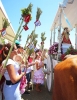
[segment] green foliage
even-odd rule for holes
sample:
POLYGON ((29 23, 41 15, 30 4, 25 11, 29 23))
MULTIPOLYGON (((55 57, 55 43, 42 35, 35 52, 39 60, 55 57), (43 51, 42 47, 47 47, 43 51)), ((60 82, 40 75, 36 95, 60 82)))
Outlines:
POLYGON ((73 46, 70 46, 64 54, 63 54, 59 57, 59 61, 63 61, 65 58, 65 56, 70 54, 73 55, 77 55, 77 49, 74 49, 73 46))
POLYGON ((0 37, 0 43, 3 44, 6 42, 4 40, 1 36, 1 34, 0 37))
POLYGON ((35 30, 33 30, 30 35, 30 39, 32 39, 35 32, 35 30))
MULTIPOLYGON (((28 7, 21 10, 22 16, 23 17, 26 15, 30 14, 32 11, 32 6, 34 6, 30 3, 28 7)), ((32 20, 32 17, 31 18, 32 20)))
POLYGON ((27 45, 32 44, 34 44, 35 47, 37 44, 37 40, 36 39, 38 36, 39 35, 35 33, 35 30, 33 30, 30 35, 28 35, 26 42, 26 44, 24 48, 25 49, 27 50, 27 54, 29 55, 34 52, 34 49, 29 49, 27 46, 27 45))
POLYGON ((35 40, 38 36, 39 35, 34 33, 32 38, 32 42, 35 41, 35 40))
POLYGON ((32 7, 34 6, 30 3, 27 9, 31 12, 32 12, 32 7))
POLYGON ((26 43, 28 43, 28 42, 30 38, 29 34, 27 37, 26 43))
POLYGON ((45 33, 46 32, 42 32, 41 35, 41 41, 44 42, 46 40, 45 33))
POLYGON ((28 52, 27 52, 29 56, 34 52, 34 49, 29 49, 28 47, 28 52))
POLYGON ((36 40, 36 39, 38 36, 39 35, 35 33, 35 30, 33 30, 30 36, 30 41, 31 43, 36 40))
POLYGON ((44 47, 44 41, 46 40, 45 33, 46 32, 42 32, 41 35, 41 48, 43 51, 44 47))
POLYGON ((36 48, 37 42, 37 40, 34 40, 33 43, 36 48))
POLYGON ((24 47, 25 50, 26 48, 27 43, 28 44, 30 37, 28 34, 27 38, 26 43, 24 47))
POLYGON ((8 21, 8 19, 4 18, 3 19, 3 28, 7 28, 10 24, 8 21))
POLYGON ((42 13, 41 9, 39 8, 37 8, 36 16, 36 20, 39 20, 40 16, 42 13))
POLYGON ((72 47, 74 46, 70 46, 68 50, 67 48, 67 52, 66 50, 65 55, 72 54, 73 55, 77 54, 77 50, 72 47))

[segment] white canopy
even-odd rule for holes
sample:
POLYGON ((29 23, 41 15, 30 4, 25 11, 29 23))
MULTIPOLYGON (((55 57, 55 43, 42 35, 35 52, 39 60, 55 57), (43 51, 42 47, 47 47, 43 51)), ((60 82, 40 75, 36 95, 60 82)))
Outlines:
MULTIPOLYGON (((77 23, 77 0, 74 0, 74 2, 70 4, 67 4, 65 8, 63 8, 65 14, 67 18, 72 26, 72 28, 70 28, 64 17, 64 14, 62 12, 61 21, 61 25, 64 29, 64 27, 68 27, 69 29, 73 29, 77 23)), ((52 31, 54 28, 55 26, 57 28, 59 25, 59 19, 60 11, 60 7, 59 7, 56 15, 53 23, 52 22, 52 26, 50 30, 52 31)))

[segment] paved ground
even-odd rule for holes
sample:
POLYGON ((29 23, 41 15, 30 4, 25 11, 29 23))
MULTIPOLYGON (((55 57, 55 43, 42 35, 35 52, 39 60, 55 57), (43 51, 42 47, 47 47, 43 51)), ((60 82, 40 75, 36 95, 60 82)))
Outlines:
POLYGON ((40 88, 42 88, 42 92, 36 92, 34 88, 31 92, 30 90, 30 95, 26 94, 25 94, 22 96, 24 100, 51 100, 51 92, 48 91, 47 87, 45 87, 45 85, 40 88))

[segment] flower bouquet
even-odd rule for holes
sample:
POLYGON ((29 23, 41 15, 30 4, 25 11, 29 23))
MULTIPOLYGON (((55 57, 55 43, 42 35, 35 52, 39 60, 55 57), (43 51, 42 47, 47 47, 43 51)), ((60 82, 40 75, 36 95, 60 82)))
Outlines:
POLYGON ((56 41, 49 49, 48 53, 51 55, 57 54, 58 52, 58 43, 56 41))
MULTIPOLYGON (((53 58, 57 59, 54 57, 56 57, 58 53, 58 42, 56 42, 49 48, 48 53, 48 54, 53 56, 53 58)), ((61 47, 61 55, 63 53, 62 48, 62 44, 61 47)))
POLYGON ((26 76, 24 76, 21 78, 20 85, 20 92, 22 95, 25 91, 25 87, 27 86, 27 81, 26 76))

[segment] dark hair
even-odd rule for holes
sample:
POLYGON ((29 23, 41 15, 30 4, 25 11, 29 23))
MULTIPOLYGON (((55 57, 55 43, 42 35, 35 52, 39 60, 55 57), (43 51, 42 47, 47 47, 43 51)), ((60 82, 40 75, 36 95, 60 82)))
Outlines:
POLYGON ((65 27, 64 30, 68 29, 68 27, 65 27))
POLYGON ((0 44, 0 50, 4 47, 2 46, 4 45, 0 44))
POLYGON ((39 49, 38 49, 34 52, 37 53, 41 50, 39 49))
POLYGON ((19 48, 21 46, 19 44, 15 43, 16 47, 19 48))
POLYGON ((22 47, 18 44, 16 42, 16 47, 18 48, 22 48, 23 50, 23 47, 22 47))
MULTIPOLYGON (((5 44, 2 52, 2 60, 6 59, 7 56, 11 47, 11 44, 9 43, 7 44, 5 44)), ((15 48, 11 49, 14 50, 14 49, 15 48)))

